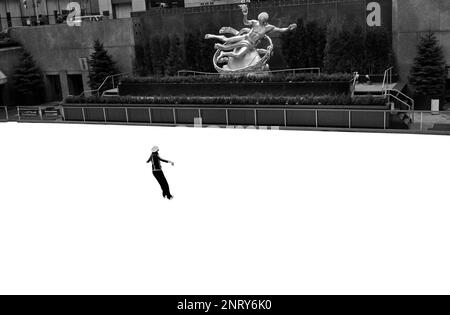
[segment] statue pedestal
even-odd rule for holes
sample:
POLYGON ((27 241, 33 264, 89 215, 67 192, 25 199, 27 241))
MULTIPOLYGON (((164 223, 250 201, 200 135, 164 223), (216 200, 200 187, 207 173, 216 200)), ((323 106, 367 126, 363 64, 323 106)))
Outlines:
POLYGON ((253 50, 253 51, 244 55, 243 57, 239 58, 229 58, 229 60, 228 64, 223 66, 223 69, 226 70, 237 71, 235 70, 243 69, 245 72, 245 68, 256 65, 261 59, 260 55, 259 54, 256 50, 253 50))

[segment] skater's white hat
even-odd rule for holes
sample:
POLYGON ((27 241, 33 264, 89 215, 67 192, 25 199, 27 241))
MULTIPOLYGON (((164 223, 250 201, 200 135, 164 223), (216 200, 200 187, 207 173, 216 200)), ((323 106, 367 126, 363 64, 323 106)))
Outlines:
POLYGON ((154 152, 158 152, 159 151, 159 147, 158 146, 154 146, 152 149, 153 154, 154 152))

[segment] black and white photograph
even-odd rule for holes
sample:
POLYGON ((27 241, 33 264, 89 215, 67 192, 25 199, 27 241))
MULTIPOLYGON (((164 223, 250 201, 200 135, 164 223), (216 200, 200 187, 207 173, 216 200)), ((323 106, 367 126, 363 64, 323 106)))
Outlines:
POLYGON ((450 295, 450 166, 450 0, 4 0, 0 0, 0 295, 122 295, 171 296, 170 300, 154 299, 167 312, 267 312, 281 310, 283 296, 292 301, 303 295, 450 295))

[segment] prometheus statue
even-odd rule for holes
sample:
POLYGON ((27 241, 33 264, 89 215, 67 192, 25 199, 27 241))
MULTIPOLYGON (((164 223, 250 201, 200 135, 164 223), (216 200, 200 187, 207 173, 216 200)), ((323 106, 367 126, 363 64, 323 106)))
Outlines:
POLYGON ((222 41, 223 44, 216 43, 215 47, 217 50, 213 58, 214 65, 217 71, 221 73, 246 72, 257 72, 268 71, 269 67, 267 63, 273 52, 273 44, 271 39, 268 34, 274 32, 287 32, 296 29, 297 25, 293 23, 286 28, 278 28, 268 23, 269 15, 265 12, 260 13, 257 20, 247 20, 248 8, 244 3, 241 7, 244 18, 243 23, 252 28, 244 28, 238 31, 230 27, 222 27, 219 32, 221 35, 206 34, 205 39, 216 39, 222 41), (269 42, 265 48, 259 48, 263 40, 269 42), (230 34, 233 36, 229 37, 222 34, 230 34))

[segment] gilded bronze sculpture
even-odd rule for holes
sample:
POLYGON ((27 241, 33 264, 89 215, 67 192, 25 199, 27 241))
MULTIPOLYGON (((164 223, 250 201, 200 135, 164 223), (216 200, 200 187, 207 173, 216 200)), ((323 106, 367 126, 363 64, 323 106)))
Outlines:
POLYGON ((214 66, 219 73, 256 72, 260 72, 269 70, 268 62, 273 52, 273 44, 271 39, 268 34, 274 32, 286 32, 294 30, 298 25, 292 24, 285 28, 278 28, 268 23, 269 15, 265 12, 260 13, 257 20, 247 20, 248 8, 244 3, 241 7, 244 18, 243 23, 252 28, 244 28, 238 31, 230 27, 222 27, 219 32, 221 35, 206 34, 205 39, 217 39, 223 42, 223 44, 215 44, 216 52, 213 59, 214 66), (268 45, 264 48, 258 48, 264 38, 268 41, 268 45), (228 37, 223 34, 230 34, 234 36, 228 37), (218 65, 225 64, 222 66, 218 65))

